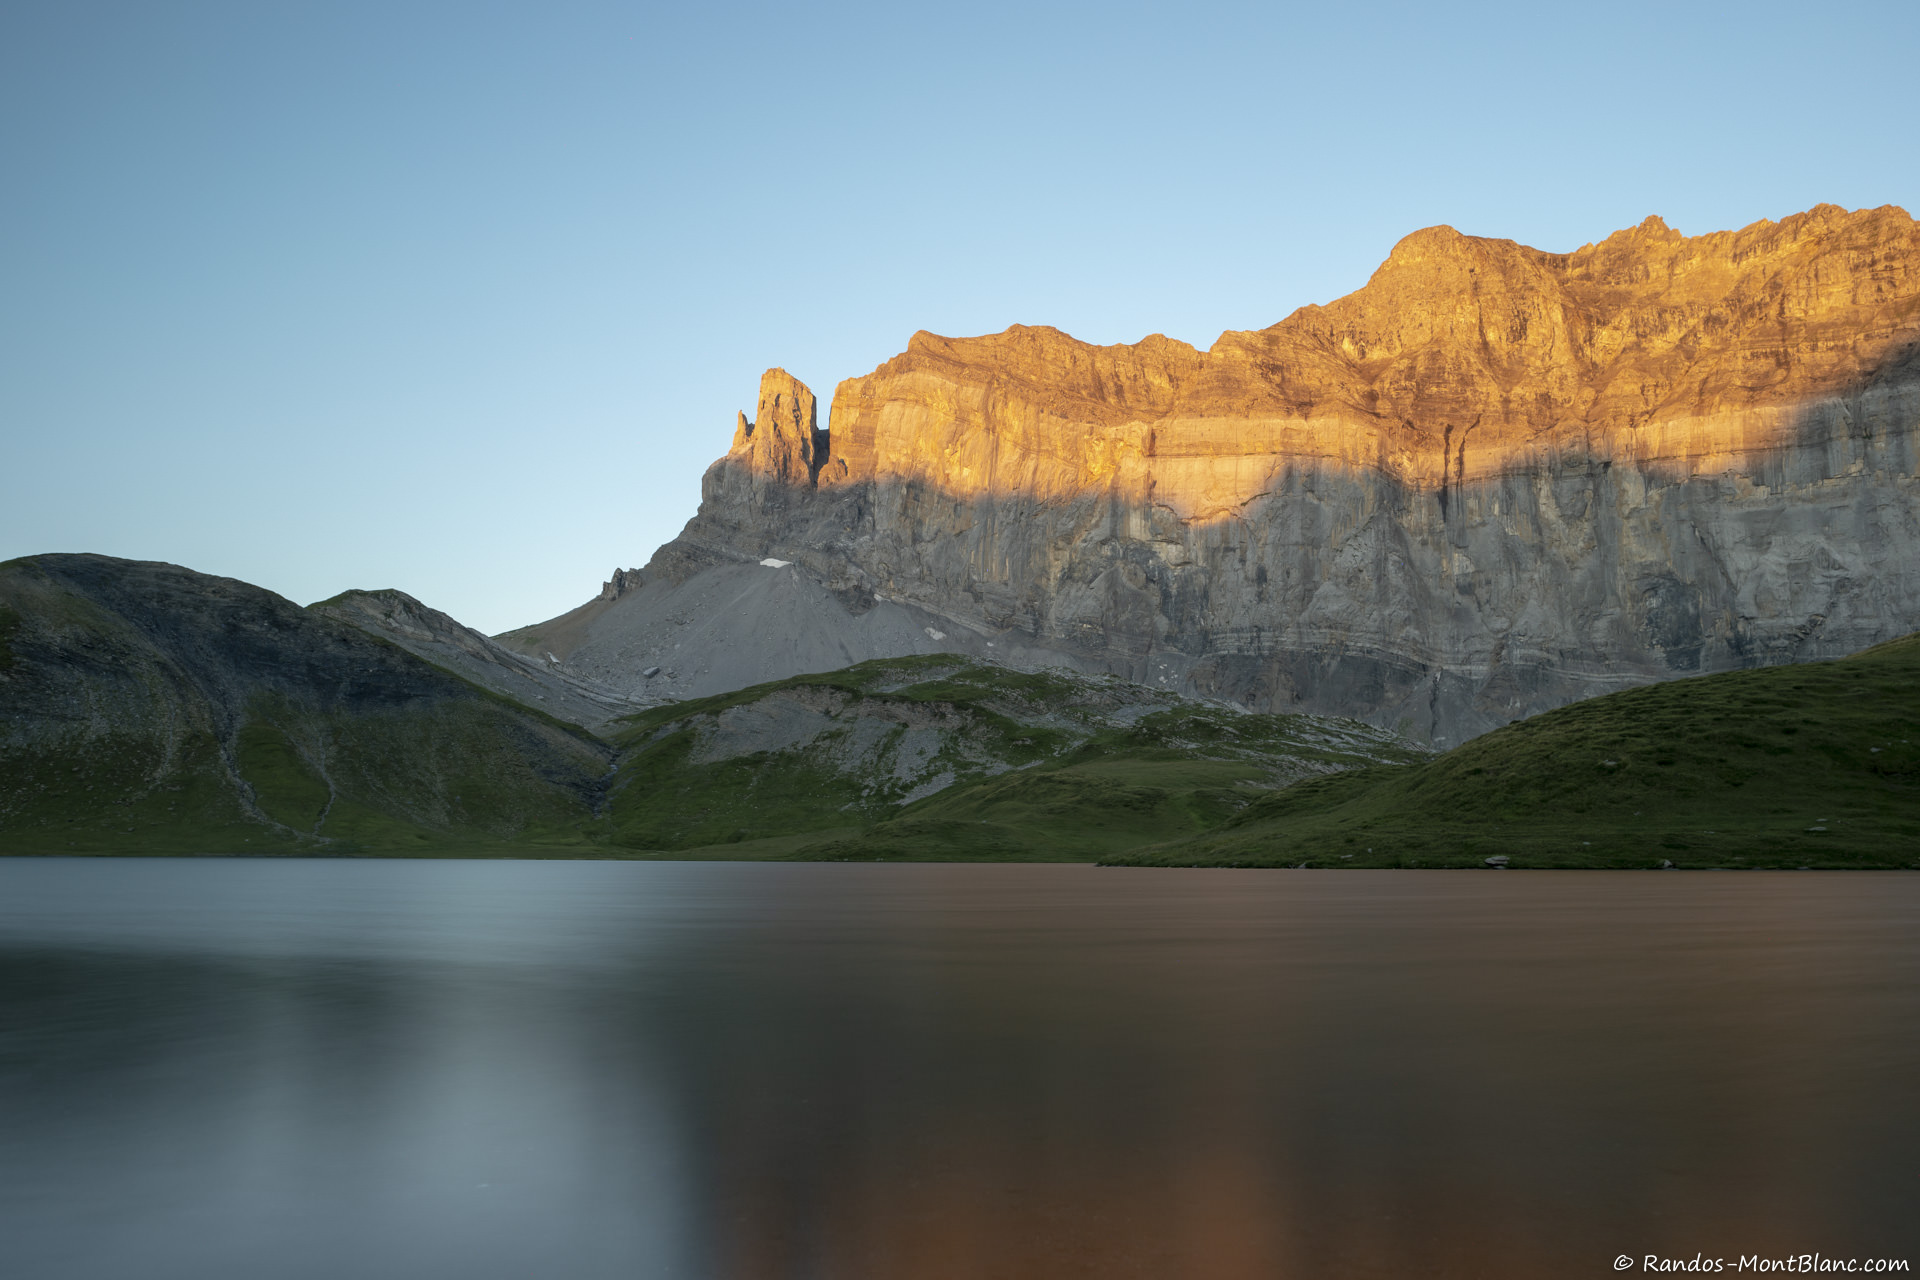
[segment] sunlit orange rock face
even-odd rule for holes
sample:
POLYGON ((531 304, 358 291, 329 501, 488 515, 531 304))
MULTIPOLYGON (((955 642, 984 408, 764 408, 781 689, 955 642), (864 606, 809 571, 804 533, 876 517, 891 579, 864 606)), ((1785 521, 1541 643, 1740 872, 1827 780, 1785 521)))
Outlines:
POLYGON ((1904 354, 1920 319, 1920 233, 1905 212, 1890 208, 1850 215, 1827 205, 1785 221, 1688 239, 1656 219, 1565 255, 1434 227, 1406 237, 1363 289, 1325 307, 1306 307, 1266 331, 1225 333, 1206 353, 1157 335, 1130 346, 1092 347, 1051 329, 1021 327, 973 340, 916 334, 905 353, 835 393, 830 484, 913 477, 958 494, 1024 490, 1064 498, 1094 486, 1167 507, 1184 521, 1229 518, 1271 491, 1275 469, 1308 461, 1376 472, 1425 491, 1551 466, 1572 455, 1715 472, 1790 441, 1796 412, 1809 397, 1832 395, 1904 354))
POLYGON ((1263 707, 1347 712, 1448 742, 1561 701, 1661 676, 1837 654, 1920 627, 1920 500, 1914 457, 1920 418, 1920 228, 1903 210, 1820 207, 1778 222, 1687 238, 1655 218, 1564 255, 1433 227, 1405 237, 1362 290, 1255 332, 1226 332, 1206 352, 1155 334, 1134 345, 1095 347, 1045 327, 958 340, 917 333, 902 355, 836 389, 828 432, 814 431, 811 395, 780 370, 766 375, 756 419, 707 477, 704 506, 663 565, 772 553, 800 562, 833 587, 909 603, 984 635, 1000 629, 1090 663, 1263 707))

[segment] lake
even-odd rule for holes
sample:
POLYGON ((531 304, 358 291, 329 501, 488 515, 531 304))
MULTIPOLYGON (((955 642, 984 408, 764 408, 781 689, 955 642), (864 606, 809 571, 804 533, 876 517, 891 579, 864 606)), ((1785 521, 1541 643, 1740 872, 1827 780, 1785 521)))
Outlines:
POLYGON ((1771 1256, 1920 1257, 1920 876, 1896 874, 1361 872, 1102 869, 1082 866, 421 861, 0 859, 0 1275, 27 1278, 689 1278, 1529 1277, 1614 1275, 1614 1258, 1771 1256))

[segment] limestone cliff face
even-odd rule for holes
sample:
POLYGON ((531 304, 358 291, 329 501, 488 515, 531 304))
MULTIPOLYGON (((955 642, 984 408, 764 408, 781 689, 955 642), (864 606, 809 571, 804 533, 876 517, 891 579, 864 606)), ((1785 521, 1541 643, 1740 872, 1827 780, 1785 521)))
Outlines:
POLYGON ((779 369, 763 378, 757 414, 706 476, 702 510, 652 567, 680 577, 716 561, 775 556, 800 563, 856 609, 873 596, 916 606, 983 635, 1006 631, 1093 665, 1250 704, 1358 715, 1446 743, 1577 697, 1666 676, 1841 654, 1920 627, 1920 229, 1904 211, 1819 208, 1779 221, 1689 239, 1654 219, 1565 255, 1434 227, 1406 237, 1362 290, 1255 332, 1227 332, 1205 352, 1157 335, 1131 345, 1094 347, 1051 329, 1022 327, 970 340, 916 334, 902 355, 836 389, 828 433, 815 430, 812 394, 779 369))

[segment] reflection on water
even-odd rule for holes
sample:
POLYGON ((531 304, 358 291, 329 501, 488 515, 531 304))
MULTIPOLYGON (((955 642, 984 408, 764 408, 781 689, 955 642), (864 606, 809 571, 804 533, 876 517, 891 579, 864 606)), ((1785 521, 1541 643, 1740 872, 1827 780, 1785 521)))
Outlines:
POLYGON ((693 1277, 697 1278, 1599 1276, 1618 1254, 1920 1256, 1912 1203, 1920 1167, 1920 876, 1149 871, 1039 866, 0 860, 0 1274, 30 1277, 693 1277))

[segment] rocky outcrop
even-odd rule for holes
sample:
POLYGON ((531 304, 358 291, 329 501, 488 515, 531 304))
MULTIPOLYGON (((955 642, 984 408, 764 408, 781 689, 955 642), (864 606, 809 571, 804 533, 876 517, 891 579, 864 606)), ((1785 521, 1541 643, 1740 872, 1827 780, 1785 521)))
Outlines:
POLYGON ((645 578, 642 571, 616 568, 608 581, 603 584, 599 599, 610 603, 635 590, 644 584, 645 578))
POLYGON ((649 566, 649 576, 680 584, 719 566, 783 559, 843 604, 850 625, 875 603, 916 610, 954 636, 1248 704, 1356 715, 1444 744, 1577 697, 1672 675, 1841 655, 1920 626, 1920 231, 1904 211, 1819 208, 1782 220, 1689 239, 1655 218, 1564 255, 1433 227, 1406 237, 1361 291, 1254 332, 1227 332, 1205 352, 1157 335, 1132 345, 1096 347, 1043 327, 962 340, 917 333, 902 355, 836 389, 828 433, 814 430, 812 396, 779 369, 763 378, 757 414, 705 476, 701 511, 649 566))

